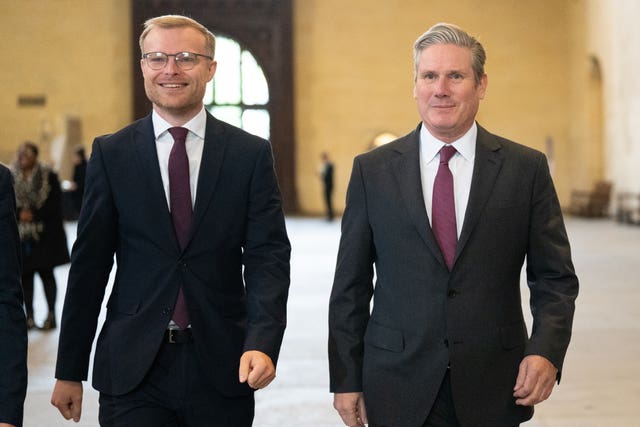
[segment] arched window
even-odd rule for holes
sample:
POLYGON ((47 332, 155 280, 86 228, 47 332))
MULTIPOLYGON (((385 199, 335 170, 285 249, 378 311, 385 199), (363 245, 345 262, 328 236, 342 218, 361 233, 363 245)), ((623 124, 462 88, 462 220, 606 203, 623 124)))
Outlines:
POLYGON ((233 39, 223 36, 216 36, 216 59, 218 66, 214 79, 208 84, 204 99, 205 107, 217 118, 266 139, 270 138, 269 91, 268 85, 263 71, 252 54, 233 39))

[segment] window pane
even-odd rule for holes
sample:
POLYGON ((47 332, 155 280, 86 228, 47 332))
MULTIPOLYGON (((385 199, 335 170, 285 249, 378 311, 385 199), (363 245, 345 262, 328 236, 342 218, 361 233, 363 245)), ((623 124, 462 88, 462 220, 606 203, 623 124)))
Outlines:
POLYGON ((214 102, 213 91, 213 80, 212 80, 207 83, 203 100, 204 105, 209 105, 213 103, 214 102))
POLYGON ((245 110, 242 115, 242 128, 248 132, 266 139, 269 139, 270 135, 270 118, 267 110, 252 110, 245 110))
POLYGON ((268 103, 269 99, 269 93, 266 79, 262 70, 251 53, 247 51, 242 51, 242 95, 243 103, 247 105, 264 105, 268 103))
POLYGON ((241 116, 242 113, 241 108, 237 107, 229 106, 212 106, 208 109, 215 117, 221 120, 238 127, 242 127, 242 123, 241 116))
POLYGON ((240 88, 241 86, 240 81, 241 77, 240 68, 240 54, 241 50, 238 43, 228 38, 222 37, 216 38, 216 58, 218 61, 218 65, 214 80, 214 91, 215 103, 220 104, 239 104, 241 99, 240 88))
POLYGON ((267 108, 269 101, 269 89, 263 70, 250 52, 242 49, 236 41, 219 35, 216 39, 216 59, 218 63, 218 68, 213 82, 207 85, 203 101, 207 109, 219 119, 244 129, 249 132, 267 139, 270 137, 270 118, 267 108), (259 106, 259 109, 247 108, 249 106, 259 106))

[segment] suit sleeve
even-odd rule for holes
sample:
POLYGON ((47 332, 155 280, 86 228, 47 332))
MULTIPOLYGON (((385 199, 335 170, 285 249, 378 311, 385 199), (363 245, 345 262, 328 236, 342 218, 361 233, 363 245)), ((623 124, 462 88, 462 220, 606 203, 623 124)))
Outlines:
POLYGON ((286 231, 280 192, 274 168, 272 154, 267 142, 261 146, 256 162, 251 181, 245 240, 243 251, 244 277, 247 295, 248 327, 243 351, 258 350, 270 356, 273 362, 277 363, 281 343, 286 325, 286 306, 290 281, 290 244, 286 231))
POLYGON ((525 354, 529 355, 534 354, 543 356, 550 360, 559 371, 558 380, 570 339, 576 300, 579 285, 571 259, 571 252, 561 210, 545 157, 540 155, 534 185, 527 257, 527 279, 530 290, 530 302, 533 319, 532 333, 525 354))
POLYGON ((27 334, 25 317, 22 307, 23 298, 20 281, 21 271, 21 252, 16 219, 15 195, 11 183, 11 176, 7 169, 0 167, 0 349, 0 422, 22 426, 23 404, 25 398, 27 385, 27 334))
POLYGON ((355 392, 362 391, 362 369, 364 350, 364 336, 370 314, 369 306, 373 291, 373 265, 375 252, 372 231, 368 221, 366 195, 360 163, 356 157, 354 163, 347 194, 346 208, 343 216, 341 237, 333 286, 329 304, 329 338, 328 345, 330 376, 330 392, 355 392))
POLYGON ((66 380, 79 381, 87 379, 91 347, 96 333, 98 318, 112 266, 118 231, 117 214, 104 165, 104 161, 99 140, 95 139, 87 169, 85 200, 78 224, 77 238, 72 251, 71 263, 62 317, 55 378, 66 380))

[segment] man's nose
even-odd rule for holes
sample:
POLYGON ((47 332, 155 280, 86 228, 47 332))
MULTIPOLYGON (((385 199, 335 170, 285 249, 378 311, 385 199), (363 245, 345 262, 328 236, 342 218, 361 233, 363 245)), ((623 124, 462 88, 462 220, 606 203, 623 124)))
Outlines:
POLYGON ((176 74, 179 72, 179 68, 174 56, 170 56, 167 58, 167 62, 165 66, 163 71, 168 74, 176 74))
POLYGON ((449 95, 450 92, 449 87, 449 83, 447 79, 445 78, 441 78, 437 80, 435 88, 436 93, 435 91, 436 96, 440 96, 440 97, 449 95))

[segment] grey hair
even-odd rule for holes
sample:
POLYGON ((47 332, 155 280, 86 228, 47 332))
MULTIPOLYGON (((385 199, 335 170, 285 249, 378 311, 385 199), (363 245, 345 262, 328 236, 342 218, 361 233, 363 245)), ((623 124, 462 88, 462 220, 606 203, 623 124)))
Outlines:
POLYGON ((435 44, 451 44, 467 48, 471 51, 472 57, 472 67, 474 74, 476 85, 480 82, 484 73, 484 66, 486 59, 486 53, 481 43, 475 38, 456 25, 445 23, 438 23, 431 27, 416 40, 413 50, 414 56, 414 80, 417 79, 418 63, 423 50, 435 44))

